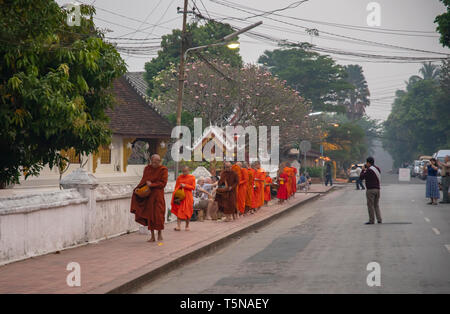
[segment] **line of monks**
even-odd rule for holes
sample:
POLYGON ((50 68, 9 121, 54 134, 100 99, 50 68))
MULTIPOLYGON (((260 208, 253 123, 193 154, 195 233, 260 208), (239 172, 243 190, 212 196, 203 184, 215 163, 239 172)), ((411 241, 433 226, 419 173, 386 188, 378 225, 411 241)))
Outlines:
MULTIPOLYGON (((224 162, 224 168, 217 183, 216 191, 214 200, 217 204, 218 210, 226 217, 225 221, 230 221, 246 214, 253 214, 265 204, 271 200, 271 186, 278 186, 277 197, 280 203, 295 195, 297 186, 296 181, 297 168, 290 166, 289 161, 281 164, 277 175, 276 182, 261 168, 261 164, 257 161, 249 165, 244 162, 237 162, 233 165, 229 162, 224 162)), ((154 230, 158 231, 158 241, 162 241, 162 230, 164 229, 165 213, 164 187, 166 186, 168 177, 168 168, 162 165, 160 156, 156 154, 151 157, 151 162, 144 170, 143 177, 133 193, 131 203, 131 211, 135 216, 135 221, 147 227, 151 232, 150 242, 156 241, 154 230), (144 198, 137 196, 136 191, 146 185, 150 188, 150 195, 144 198)), ((171 202, 171 211, 177 218, 177 225, 174 230, 181 231, 181 222, 185 220, 185 230, 189 231, 189 223, 194 211, 194 203, 193 192, 196 188, 196 177, 190 174, 190 170, 187 166, 182 168, 182 174, 177 178, 171 202)))

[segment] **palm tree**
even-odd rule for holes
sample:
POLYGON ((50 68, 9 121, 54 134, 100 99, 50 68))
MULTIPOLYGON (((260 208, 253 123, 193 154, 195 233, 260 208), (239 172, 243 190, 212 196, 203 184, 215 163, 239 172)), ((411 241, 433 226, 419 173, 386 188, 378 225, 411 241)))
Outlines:
POLYGON ((365 114, 365 107, 370 106, 370 100, 369 98, 370 94, 367 83, 363 73, 362 67, 358 65, 349 65, 344 67, 348 75, 346 81, 353 85, 354 89, 349 90, 344 93, 346 93, 344 103, 343 103, 347 109, 347 114, 348 118, 352 120, 360 118, 365 114))
POLYGON ((415 75, 411 76, 408 81, 405 81, 406 85, 407 85, 407 89, 413 84, 421 80, 431 80, 435 81, 439 80, 441 72, 441 68, 437 65, 433 64, 430 62, 425 62, 419 70, 419 73, 423 76, 415 75))

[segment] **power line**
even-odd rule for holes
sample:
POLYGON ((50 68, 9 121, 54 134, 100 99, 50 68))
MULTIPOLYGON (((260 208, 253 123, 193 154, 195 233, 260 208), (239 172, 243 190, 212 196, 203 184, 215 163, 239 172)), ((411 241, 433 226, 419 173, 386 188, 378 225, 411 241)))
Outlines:
MULTIPOLYGON (((435 52, 412 48, 399 46, 383 43, 347 36, 324 31, 319 31, 322 33, 341 38, 347 39, 353 41, 357 41, 372 45, 388 47, 405 50, 421 52, 430 53, 434 54, 447 55, 446 53, 435 52)), ((251 14, 254 13, 242 8, 246 7, 230 1, 222 0, 210 0, 213 2, 223 6, 251 14)), ((268 16, 264 16, 264 18, 288 25, 304 29, 308 29, 307 27, 300 25, 272 18, 268 16)), ((264 11, 253 8, 249 9, 260 12, 264 12, 264 11)), ((279 15, 274 13, 273 15, 279 15)))

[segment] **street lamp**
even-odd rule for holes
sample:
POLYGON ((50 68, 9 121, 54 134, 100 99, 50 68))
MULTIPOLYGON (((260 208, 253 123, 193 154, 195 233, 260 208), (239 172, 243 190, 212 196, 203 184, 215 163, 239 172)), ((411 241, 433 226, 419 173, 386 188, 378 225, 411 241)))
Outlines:
MULTIPOLYGON (((222 38, 219 42, 207 45, 189 48, 182 52, 181 56, 179 74, 178 94, 177 109, 177 126, 181 126, 181 120, 182 104, 184 88, 184 66, 187 55, 188 52, 196 50, 206 49, 211 47, 220 46, 226 46, 230 49, 235 49, 239 47, 239 43, 236 41, 234 41, 237 36, 254 28, 262 24, 264 22, 260 21, 236 31, 222 38)), ((179 163, 180 162, 176 161, 175 166, 175 178, 176 180, 179 170, 179 163)), ((185 1, 184 13, 187 9, 187 1, 185 1)), ((183 35, 185 28, 184 26, 183 28, 183 35)), ((185 18, 183 24, 185 25, 185 18)), ((182 38, 182 44, 184 39, 182 38)), ((182 49, 183 51, 183 43, 182 45, 182 49)))
POLYGON ((187 49, 184 54, 184 60, 186 60, 188 52, 204 49, 212 47, 221 46, 226 46, 230 49, 235 49, 239 47, 240 45, 241 44, 237 41, 231 41, 227 42, 222 42, 206 45, 196 47, 192 47, 187 49))

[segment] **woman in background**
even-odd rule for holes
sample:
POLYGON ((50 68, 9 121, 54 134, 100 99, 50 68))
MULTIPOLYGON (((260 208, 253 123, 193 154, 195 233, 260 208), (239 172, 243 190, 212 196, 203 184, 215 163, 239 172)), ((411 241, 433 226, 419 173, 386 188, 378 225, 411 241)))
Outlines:
POLYGON ((435 158, 432 158, 426 168, 427 179, 426 180, 426 197, 431 199, 429 200, 432 200, 427 204, 433 205, 437 205, 437 201, 440 197, 440 195, 437 177, 438 172, 438 168, 437 163, 435 158))

